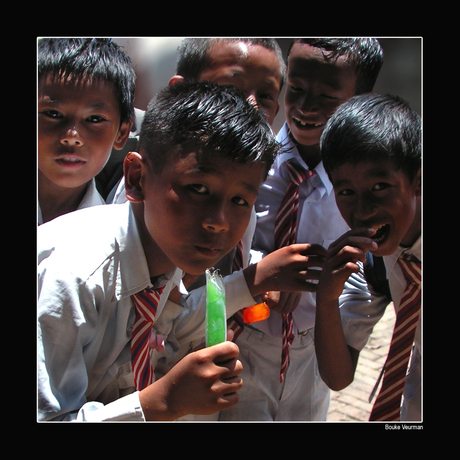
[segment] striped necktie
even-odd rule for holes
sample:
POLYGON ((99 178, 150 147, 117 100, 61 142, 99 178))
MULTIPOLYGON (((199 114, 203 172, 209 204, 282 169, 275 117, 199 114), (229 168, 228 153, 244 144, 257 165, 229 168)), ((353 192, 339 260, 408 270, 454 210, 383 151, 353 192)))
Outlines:
POLYGON ((135 385, 137 390, 142 390, 153 382, 153 370, 150 364, 150 359, 149 336, 154 322, 159 300, 165 286, 163 286, 157 289, 147 288, 133 295, 136 311, 135 320, 132 333, 131 344, 131 361, 135 385))
POLYGON ((408 364, 412 349, 421 309, 421 262, 411 255, 403 253, 398 260, 407 283, 398 311, 388 356, 384 366, 384 375, 381 389, 373 407, 369 421, 399 421, 401 401, 405 383, 408 364))
MULTIPOLYGON (((286 163, 290 177, 290 182, 278 212, 275 222, 275 249, 296 243, 296 238, 297 220, 299 204, 299 187, 302 182, 316 174, 316 170, 311 172, 303 168, 289 159, 286 163)), ((282 350, 280 374, 280 382, 283 382, 290 361, 289 354, 289 348, 294 340, 293 323, 293 317, 292 313, 282 315, 282 350)))

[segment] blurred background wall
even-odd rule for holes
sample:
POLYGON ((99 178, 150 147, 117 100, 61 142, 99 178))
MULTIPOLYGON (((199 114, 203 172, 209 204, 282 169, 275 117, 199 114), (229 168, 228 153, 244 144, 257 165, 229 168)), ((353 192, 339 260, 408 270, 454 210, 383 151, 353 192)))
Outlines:
MULTIPOLYGON (((145 110, 150 100, 158 91, 167 85, 170 78, 175 74, 176 62, 176 51, 183 37, 129 37, 113 38, 130 56, 135 66, 137 76, 135 102, 137 108, 145 110)), ((422 103, 421 85, 422 77, 422 38, 381 38, 377 37, 384 51, 384 64, 374 88, 375 92, 399 95, 408 101, 413 109, 421 115, 422 103)), ((282 104, 274 123, 274 130, 276 134, 284 122, 284 87, 278 101, 282 104)), ((290 44, 294 38, 277 38, 285 58, 290 44)))

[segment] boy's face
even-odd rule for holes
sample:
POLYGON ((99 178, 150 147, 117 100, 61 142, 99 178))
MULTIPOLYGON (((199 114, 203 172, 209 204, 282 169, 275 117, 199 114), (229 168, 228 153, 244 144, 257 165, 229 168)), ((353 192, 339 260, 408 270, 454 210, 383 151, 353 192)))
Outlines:
POLYGON ((78 84, 60 81, 55 81, 50 78, 42 78, 38 86, 38 166, 41 173, 51 182, 58 186, 66 188, 76 188, 86 183, 99 173, 107 161, 113 147, 121 149, 129 136, 130 123, 120 124, 120 111, 112 85, 101 81, 78 84))
POLYGON ((331 172, 331 176, 338 207, 344 219, 352 229, 361 228, 373 228, 377 230, 376 234, 372 237, 378 245, 378 249, 372 251, 376 256, 391 255, 399 245, 406 246, 412 245, 420 233, 419 209, 421 192, 420 170, 412 183, 401 169, 397 169, 390 160, 384 160, 378 163, 372 162, 363 162, 355 165, 346 163, 331 172))
POLYGON ((247 98, 257 103, 258 108, 266 115, 268 123, 272 125, 279 108, 278 100, 282 78, 279 61, 275 52, 258 45, 249 45, 243 42, 217 42, 209 49, 209 56, 213 65, 200 74, 200 80, 210 81, 219 84, 233 85, 243 92, 247 98))
MULTIPOLYGON (((248 164, 240 164, 216 155, 192 152, 184 156, 172 156, 159 174, 154 172, 148 160, 142 159, 142 172, 140 182, 144 212, 144 222, 149 234, 155 243, 173 264, 192 275, 201 274, 208 268, 213 266, 238 243, 244 233, 249 222, 251 211, 257 197, 258 190, 264 180, 266 169, 264 163, 248 164)), ((127 188, 127 197, 133 202, 131 190, 127 188)), ((125 171, 125 178, 129 176, 130 163, 125 171)))
POLYGON ((311 146, 319 144, 321 135, 326 123, 339 105, 355 95, 355 90, 357 77, 354 65, 348 63, 342 55, 336 60, 327 61, 323 55, 324 50, 305 44, 296 43, 292 46, 289 56, 287 74, 287 86, 285 96, 285 103, 286 121, 296 141, 302 145, 311 146))

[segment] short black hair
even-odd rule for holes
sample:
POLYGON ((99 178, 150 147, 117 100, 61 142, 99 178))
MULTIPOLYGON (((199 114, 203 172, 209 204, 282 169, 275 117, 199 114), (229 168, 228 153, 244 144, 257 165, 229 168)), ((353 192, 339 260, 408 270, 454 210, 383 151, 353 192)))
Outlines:
POLYGON ((344 56, 351 60, 356 66, 357 77, 356 90, 357 95, 372 91, 380 71, 383 65, 384 56, 380 44, 376 38, 297 38, 290 46, 288 53, 288 57, 294 43, 306 44, 324 50, 323 54, 326 60, 335 60, 342 56, 344 56))
POLYGON ((372 94, 354 96, 340 106, 327 123, 321 137, 320 146, 324 166, 330 178, 331 171, 346 163, 357 164, 364 161, 378 161, 385 158, 390 159, 398 169, 402 169, 412 183, 421 165, 421 120, 419 115, 409 107, 408 103, 398 96, 372 94))
POLYGON ((134 103, 135 73, 130 58, 122 51, 121 47, 108 38, 43 38, 38 41, 38 80, 49 75, 54 79, 62 79, 78 83, 101 80, 113 84, 115 91, 115 96, 119 104, 121 122, 128 122, 134 117, 134 103))
POLYGON ((234 87, 206 82, 184 82, 162 89, 150 103, 142 124, 140 135, 140 151, 145 153, 150 161, 155 172, 159 174, 172 154, 187 154, 194 150, 221 156, 240 163, 250 163, 265 162, 267 174, 279 149, 279 145, 263 114, 246 101, 242 93, 234 87))
POLYGON ((208 52, 214 44, 221 42, 242 42, 251 45, 258 45, 270 50, 274 51, 278 58, 280 65, 281 81, 280 90, 286 79, 286 70, 282 53, 280 46, 274 38, 234 38, 224 37, 222 38, 184 38, 178 48, 178 52, 176 74, 183 76, 185 80, 198 81, 202 72, 211 66, 212 62, 208 52))

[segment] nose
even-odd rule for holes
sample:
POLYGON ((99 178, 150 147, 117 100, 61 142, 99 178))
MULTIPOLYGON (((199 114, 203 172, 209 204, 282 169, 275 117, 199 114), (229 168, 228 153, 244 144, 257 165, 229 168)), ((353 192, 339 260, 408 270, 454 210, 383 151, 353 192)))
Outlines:
POLYGON ((69 146, 82 146, 83 144, 83 140, 82 138, 75 127, 70 127, 62 136, 60 142, 61 144, 69 146))
POLYGON ((229 222, 227 218, 225 209, 224 205, 214 206, 215 207, 210 208, 202 222, 202 226, 207 230, 214 233, 220 233, 225 232, 229 230, 229 222))
POLYGON ((305 115, 309 114, 307 113, 315 112, 319 110, 319 105, 318 98, 314 95, 312 91, 308 90, 304 93, 304 97, 299 101, 298 108, 301 113, 305 115))
POLYGON ((363 222, 367 220, 375 215, 377 211, 377 207, 373 200, 366 196, 359 196, 357 199, 354 211, 354 216, 355 220, 363 221, 363 222))

